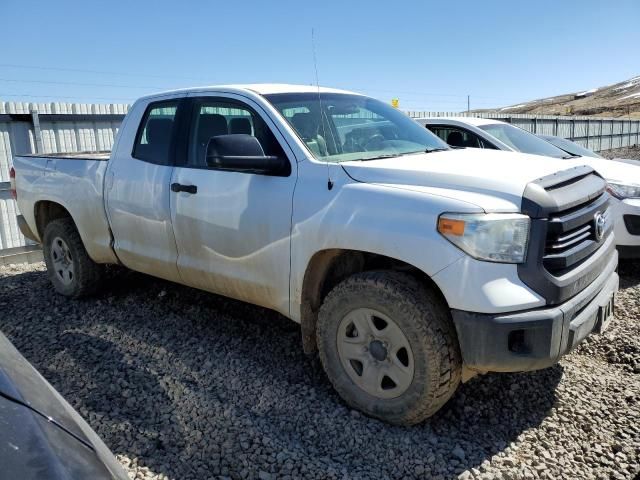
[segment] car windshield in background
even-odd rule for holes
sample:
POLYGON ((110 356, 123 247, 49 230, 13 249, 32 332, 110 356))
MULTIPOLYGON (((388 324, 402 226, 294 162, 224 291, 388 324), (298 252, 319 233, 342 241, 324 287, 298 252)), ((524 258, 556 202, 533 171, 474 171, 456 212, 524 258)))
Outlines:
POLYGON ((566 152, 558 148, 546 141, 526 131, 512 125, 496 123, 478 126, 505 144, 520 152, 524 153, 555 157, 558 158, 565 158, 569 156, 566 152))
POLYGON ((573 155, 577 155, 596 158, 603 158, 603 157, 588 149, 576 143, 561 137, 553 136, 540 136, 545 140, 568 153, 573 155))
POLYGON ((391 157, 437 150, 448 150, 446 143, 396 109, 380 101, 359 95, 308 92, 264 95, 283 116, 306 144, 315 157, 324 161, 340 162, 391 157))

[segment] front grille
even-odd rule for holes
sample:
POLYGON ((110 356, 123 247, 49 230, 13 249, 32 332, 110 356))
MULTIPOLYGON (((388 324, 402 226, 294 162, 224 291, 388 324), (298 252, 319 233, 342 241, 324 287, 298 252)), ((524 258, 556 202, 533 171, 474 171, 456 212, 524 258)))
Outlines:
POLYGON ((576 206, 550 214, 543 257, 543 264, 546 270, 555 276, 559 276, 576 267, 584 261, 597 250, 609 233, 612 222, 611 214, 608 208, 608 194, 602 193, 597 197, 576 206), (599 214, 603 215, 604 227, 597 235, 596 228, 596 218, 599 214))
POLYGON ((615 260, 615 245, 612 238, 612 214, 608 212, 609 201, 605 180, 588 166, 578 166, 543 177, 529 183, 525 188, 522 203, 522 212, 532 218, 526 261, 517 267, 519 279, 546 300, 547 305, 557 305, 573 297, 593 282, 607 265, 615 260), (608 216, 607 222, 596 225, 596 219, 608 216))

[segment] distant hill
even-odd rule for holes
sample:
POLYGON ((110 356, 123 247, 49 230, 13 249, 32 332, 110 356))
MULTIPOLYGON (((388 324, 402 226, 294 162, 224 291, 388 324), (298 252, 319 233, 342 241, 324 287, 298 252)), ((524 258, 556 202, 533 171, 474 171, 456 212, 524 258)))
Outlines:
POLYGON ((583 115, 640 118, 640 75, 628 80, 611 85, 532 101, 500 108, 476 110, 478 112, 521 113, 547 115, 583 115))

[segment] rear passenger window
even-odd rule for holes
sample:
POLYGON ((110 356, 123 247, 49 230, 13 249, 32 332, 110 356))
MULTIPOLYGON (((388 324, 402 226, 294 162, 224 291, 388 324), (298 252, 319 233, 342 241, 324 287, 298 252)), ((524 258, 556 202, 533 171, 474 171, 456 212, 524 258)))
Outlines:
POLYGON ((135 158, 156 164, 165 165, 169 164, 170 149, 172 136, 178 103, 178 101, 171 101, 169 102, 156 103, 149 106, 141 124, 142 126, 138 133, 132 156, 135 158))
POLYGON ((426 128, 436 135, 442 140, 446 142, 447 138, 447 129, 431 125, 426 125, 426 128))

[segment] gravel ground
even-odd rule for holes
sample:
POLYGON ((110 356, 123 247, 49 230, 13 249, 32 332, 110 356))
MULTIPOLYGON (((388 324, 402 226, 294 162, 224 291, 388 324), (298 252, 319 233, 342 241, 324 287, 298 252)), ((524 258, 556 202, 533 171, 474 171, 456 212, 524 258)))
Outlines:
POLYGON ((628 147, 602 151, 598 153, 606 158, 612 159, 615 158, 631 159, 640 160, 640 146, 633 147, 628 147))
POLYGON ((465 384, 441 412, 422 424, 411 428, 393 427, 350 410, 333 392, 315 360, 302 354, 299 327, 273 312, 129 272, 115 277, 102 295, 90 300, 72 301, 54 294, 40 263, 32 266, 0 267, 0 329, 88 421, 135 479, 279 478, 363 479, 368 478, 523 478, 632 479, 640 476, 640 266, 621 265, 622 288, 617 301, 617 316, 603 336, 594 336, 553 368, 525 374, 485 375, 465 384))

